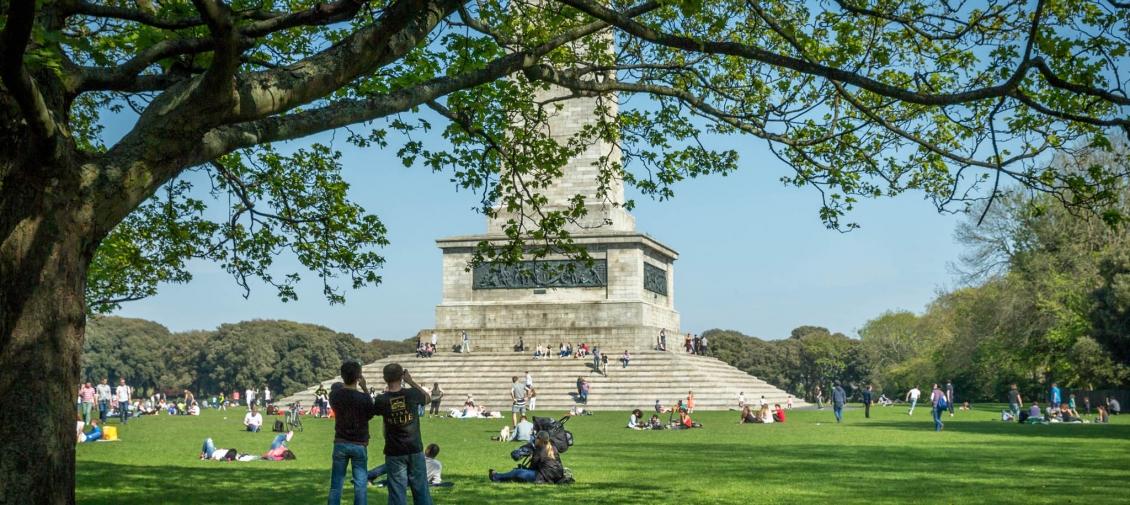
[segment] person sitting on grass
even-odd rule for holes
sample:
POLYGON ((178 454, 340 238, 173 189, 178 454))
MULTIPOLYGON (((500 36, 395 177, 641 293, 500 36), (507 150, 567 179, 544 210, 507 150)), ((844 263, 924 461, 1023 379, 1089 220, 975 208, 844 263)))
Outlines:
POLYGON ((102 439, 102 430, 98 425, 98 419, 92 418, 89 425, 91 429, 89 432, 85 431, 86 424, 82 420, 80 414, 76 427, 76 431, 77 443, 82 443, 93 442, 102 439))
POLYGON ((679 421, 671 427, 674 429, 688 429, 697 427, 701 427, 701 425, 693 421, 690 416, 686 410, 679 410, 679 421))
POLYGON ((252 405, 251 409, 245 416, 243 423, 245 426, 246 431, 253 432, 259 432, 263 423, 262 417, 258 410, 257 406, 252 405))
POLYGON ((1060 422, 1069 423, 1080 423, 1082 422, 1077 413, 1071 409, 1068 403, 1061 403, 1058 414, 1060 422))
POLYGON ((1043 420, 1042 412, 1037 402, 1033 401, 1028 411, 1027 421, 1039 421, 1043 420))
POLYGON ((650 419, 646 427, 647 429, 658 430, 662 430, 663 426, 661 421, 658 415, 653 414, 650 419))
POLYGON ((496 473, 494 469, 488 469, 488 477, 491 482, 558 483, 562 482, 565 478, 564 469, 558 453, 550 442, 549 432, 543 431, 538 433, 528 469, 519 467, 504 473, 496 473))
POLYGON ((769 424, 774 422, 773 418, 768 405, 767 404, 761 406, 756 415, 756 422, 763 424, 769 424))
POLYGON ((1104 405, 1097 405, 1097 416, 1094 421, 1096 423, 1109 423, 1109 413, 1104 405))
POLYGON ((639 430, 643 428, 642 425, 642 413, 639 409, 635 409, 631 414, 628 423, 627 428, 635 430, 639 430))
MULTIPOLYGON (((432 443, 427 446, 424 452, 427 477, 430 486, 444 486, 441 475, 442 471, 442 463, 435 459, 440 451, 440 447, 436 444, 432 443)), ((377 481, 380 477, 386 474, 386 466, 382 464, 374 468, 368 472, 368 480, 370 484, 375 484, 382 487, 387 486, 387 481, 379 483, 377 481)))
POLYGON ((509 426, 504 426, 497 437, 492 437, 492 440, 505 441, 517 441, 527 443, 531 441, 534 428, 534 424, 527 420, 527 416, 524 414, 519 417, 519 422, 512 428, 509 426))
POLYGON ((748 404, 743 406, 741 411, 739 424, 757 423, 756 417, 753 414, 750 406, 748 404))
POLYGON ((782 408, 780 404, 774 404, 774 410, 773 415, 774 421, 780 423, 784 423, 786 419, 785 411, 782 408))

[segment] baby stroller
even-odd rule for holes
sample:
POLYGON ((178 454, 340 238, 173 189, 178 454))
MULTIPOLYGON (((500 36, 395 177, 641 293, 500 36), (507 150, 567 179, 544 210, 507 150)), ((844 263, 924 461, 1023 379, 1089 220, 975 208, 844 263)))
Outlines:
POLYGON ((558 420, 550 418, 534 416, 533 420, 534 428, 530 442, 523 445, 511 452, 511 456, 514 461, 521 461, 518 466, 522 468, 527 468, 534 449, 534 442, 539 432, 545 431, 550 434, 550 442, 558 453, 565 453, 574 442, 572 433, 564 429, 565 424, 571 416, 565 416, 558 420))

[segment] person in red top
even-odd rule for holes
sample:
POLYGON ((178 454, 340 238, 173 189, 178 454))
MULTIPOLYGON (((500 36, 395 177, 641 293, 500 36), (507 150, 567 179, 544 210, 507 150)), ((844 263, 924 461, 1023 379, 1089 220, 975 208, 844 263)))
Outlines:
POLYGON ((782 408, 780 404, 774 404, 774 411, 773 415, 774 417, 774 421, 778 423, 782 423, 786 421, 786 417, 785 412, 782 408))

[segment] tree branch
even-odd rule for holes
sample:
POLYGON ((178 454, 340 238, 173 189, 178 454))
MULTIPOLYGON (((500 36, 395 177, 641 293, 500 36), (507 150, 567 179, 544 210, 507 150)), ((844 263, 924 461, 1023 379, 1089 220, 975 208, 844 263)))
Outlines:
POLYGON ((3 32, 0 35, 0 80, 16 102, 25 120, 37 137, 45 140, 54 138, 58 132, 58 127, 36 83, 23 64, 23 59, 31 34, 35 19, 35 0, 10 0, 3 32))
POLYGON ((1103 90, 1068 82, 1057 77, 1041 58, 1037 57, 1022 61, 1014 70, 1007 80, 997 85, 950 93, 923 93, 902 88, 853 72, 781 54, 744 44, 724 41, 705 41, 663 32, 644 25, 620 13, 592 0, 557 0, 611 24, 631 35, 656 44, 697 53, 707 53, 740 57, 770 65, 845 83, 879 95, 909 103, 931 106, 955 105, 1008 95, 1020 86, 1027 71, 1033 68, 1038 69, 1050 85, 1077 93, 1097 96, 1116 104, 1130 105, 1130 98, 1121 97, 1103 90))

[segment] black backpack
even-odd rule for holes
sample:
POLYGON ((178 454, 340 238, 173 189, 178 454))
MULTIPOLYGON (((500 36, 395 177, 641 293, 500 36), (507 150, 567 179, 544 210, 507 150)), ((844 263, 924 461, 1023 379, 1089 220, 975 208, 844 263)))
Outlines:
POLYGON ((277 418, 274 422, 273 428, 272 432, 280 432, 280 433, 285 431, 285 426, 283 421, 277 418))

